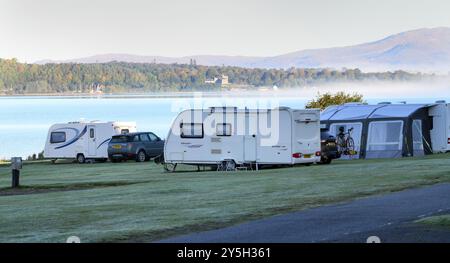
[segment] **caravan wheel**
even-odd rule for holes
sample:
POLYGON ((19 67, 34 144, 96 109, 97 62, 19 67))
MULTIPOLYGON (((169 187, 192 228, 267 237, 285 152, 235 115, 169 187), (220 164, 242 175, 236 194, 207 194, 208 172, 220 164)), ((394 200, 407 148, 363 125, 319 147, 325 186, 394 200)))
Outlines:
POLYGON ((165 171, 168 172, 175 172, 175 171, 177 164, 176 162, 175 164, 169 163, 165 163, 164 166, 165 171))
POLYGON ((85 156, 82 154, 78 154, 76 160, 77 158, 77 162, 80 164, 85 163, 85 156))
POLYGON ((227 160, 225 166, 226 169, 224 170, 229 171, 235 171, 236 169, 236 162, 235 164, 234 160, 227 160))
POLYGON ((216 170, 219 171, 223 171, 227 170, 224 168, 226 167, 224 162, 219 162, 217 165, 217 166, 216 170))

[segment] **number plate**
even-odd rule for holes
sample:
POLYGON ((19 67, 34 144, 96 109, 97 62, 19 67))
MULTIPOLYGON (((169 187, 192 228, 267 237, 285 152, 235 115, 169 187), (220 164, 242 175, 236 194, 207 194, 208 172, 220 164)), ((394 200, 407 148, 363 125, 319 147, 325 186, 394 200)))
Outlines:
POLYGON ((112 148, 117 149, 121 149, 121 145, 112 145, 112 148))
POLYGON ((304 158, 311 158, 312 155, 310 154, 306 154, 305 153, 304 158))

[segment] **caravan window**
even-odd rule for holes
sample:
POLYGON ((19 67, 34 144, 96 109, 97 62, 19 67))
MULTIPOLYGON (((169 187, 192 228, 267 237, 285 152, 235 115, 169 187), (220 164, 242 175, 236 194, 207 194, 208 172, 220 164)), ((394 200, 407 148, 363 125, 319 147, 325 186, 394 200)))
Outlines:
POLYGON ((184 138, 203 138, 203 124, 199 123, 182 123, 181 126, 181 137, 184 138))
POLYGON ((218 123, 216 126, 216 135, 219 136, 231 136, 232 131, 232 127, 231 124, 227 123, 218 123))
POLYGON ((95 138, 95 130, 92 128, 90 128, 90 138, 95 138))
POLYGON ((129 129, 121 129, 121 134, 128 134, 129 133, 129 129))
POLYGON ((403 121, 379 121, 375 122, 371 122, 369 125, 368 151, 397 151, 402 150, 402 139, 403 121))
POLYGON ((50 138, 51 136, 50 141, 52 143, 61 143, 66 141, 66 133, 64 132, 52 132, 50 138))

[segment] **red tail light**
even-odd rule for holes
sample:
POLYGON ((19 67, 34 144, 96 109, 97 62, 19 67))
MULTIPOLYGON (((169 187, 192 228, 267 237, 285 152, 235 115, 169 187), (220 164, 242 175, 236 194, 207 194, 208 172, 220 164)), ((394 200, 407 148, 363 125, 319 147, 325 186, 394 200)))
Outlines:
POLYGON ((319 151, 318 151, 314 154, 317 156, 321 156, 321 152, 319 151))
POLYGON ((300 153, 293 153, 292 156, 294 158, 301 158, 302 156, 302 154, 300 153))

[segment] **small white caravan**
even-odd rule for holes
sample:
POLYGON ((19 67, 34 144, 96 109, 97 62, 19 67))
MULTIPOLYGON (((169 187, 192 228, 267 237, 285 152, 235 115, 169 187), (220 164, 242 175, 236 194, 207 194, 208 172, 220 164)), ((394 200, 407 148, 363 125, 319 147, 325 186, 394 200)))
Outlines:
POLYGON ((56 124, 52 125, 49 129, 44 151, 44 157, 48 159, 71 159, 75 158, 79 163, 83 163, 87 160, 94 160, 94 159, 106 161, 108 157, 107 149, 108 143, 113 135, 129 133, 130 132, 136 132, 136 123, 132 122, 73 122, 56 124))
POLYGON ((445 101, 438 101, 429 108, 429 116, 433 118, 433 127, 430 131, 431 142, 433 151, 434 153, 445 152, 450 151, 450 103, 446 103, 445 101))
POLYGON ((175 170, 176 164, 211 165, 219 170, 234 170, 238 167, 252 168, 261 165, 292 165, 300 163, 315 163, 320 161, 320 111, 316 109, 294 109, 283 107, 272 109, 239 109, 235 107, 214 107, 207 109, 195 109, 182 111, 175 119, 167 137, 164 152, 164 162, 175 170))

